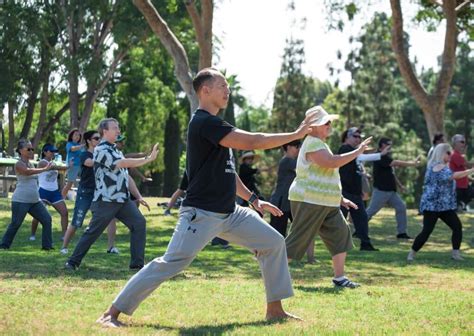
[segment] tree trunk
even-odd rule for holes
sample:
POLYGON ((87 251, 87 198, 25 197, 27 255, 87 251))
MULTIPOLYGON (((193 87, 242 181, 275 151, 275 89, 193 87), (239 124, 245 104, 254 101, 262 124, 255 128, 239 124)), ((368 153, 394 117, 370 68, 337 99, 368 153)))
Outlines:
POLYGON ((72 64, 69 75, 69 92, 70 114, 70 129, 78 128, 79 124, 79 91, 78 93, 79 87, 79 72, 76 64, 72 64))
POLYGON ((87 129, 92 112, 94 104, 99 96, 103 91, 115 72, 116 69, 121 62, 128 53, 128 49, 124 49, 117 53, 106 74, 100 83, 88 83, 88 87, 86 92, 86 96, 84 106, 79 125, 79 129, 82 133, 87 129))
POLYGON ((163 196, 167 197, 171 196, 178 186, 180 177, 179 174, 179 167, 180 153, 179 149, 180 139, 180 133, 179 120, 175 111, 171 111, 166 122, 164 140, 164 165, 165 167, 163 179, 163 196))
POLYGON ((10 156, 14 156, 14 150, 16 141, 15 136, 14 118, 16 107, 16 101, 12 99, 8 103, 8 135, 9 133, 7 152, 10 156))
POLYGON ((409 90, 416 102, 423 112, 430 137, 431 139, 436 132, 444 132, 444 114, 446 101, 454 71, 456 59, 455 57, 458 33, 456 25, 456 0, 444 0, 442 5, 444 15, 446 19, 446 29, 443 54, 442 55, 441 68, 434 93, 430 95, 420 83, 410 62, 407 48, 405 48, 406 42, 404 38, 403 25, 403 19, 401 7, 399 0, 390 0, 392 11, 392 47, 395 53, 401 74, 409 90))
POLYGON ((27 139, 31 128, 34 112, 38 98, 38 94, 40 86, 40 82, 36 79, 32 79, 33 83, 31 88, 30 93, 26 101, 27 103, 25 120, 21 131, 19 137, 27 139))
POLYGON ((49 99, 49 73, 43 80, 42 92, 41 96, 40 105, 40 113, 38 122, 38 126, 34 135, 32 143, 33 147, 37 147, 40 141, 43 134, 43 131, 46 125, 46 118, 47 106, 49 99))
POLYGON ((197 9, 194 0, 185 0, 186 8, 191 18, 195 30, 196 36, 200 51, 199 56, 199 70, 212 66, 212 37, 213 9, 213 0, 201 0, 201 13, 200 15, 197 9))
POLYGON ((173 59, 175 66, 175 73, 181 87, 185 92, 190 104, 190 111, 191 115, 198 107, 198 102, 196 94, 192 86, 192 76, 186 52, 183 46, 167 25, 153 5, 150 0, 133 0, 134 5, 137 7, 144 16, 152 30, 159 39, 167 51, 173 59))
MULTIPOLYGON (((39 139, 40 139, 45 135, 49 133, 52 129, 59 121, 62 116, 65 113, 70 109, 70 102, 68 101, 67 103, 62 106, 48 122, 44 127, 40 135, 39 134, 39 139)), ((81 98, 86 94, 84 93, 83 93, 79 95, 79 103, 81 100, 81 98)))

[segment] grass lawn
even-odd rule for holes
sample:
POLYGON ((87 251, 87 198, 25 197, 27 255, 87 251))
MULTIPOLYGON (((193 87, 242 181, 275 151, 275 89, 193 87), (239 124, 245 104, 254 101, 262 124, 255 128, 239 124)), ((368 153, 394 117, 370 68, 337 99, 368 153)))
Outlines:
MULTIPOLYGON (((368 334, 443 335, 474 335, 474 253, 472 244, 474 237, 474 214, 461 214, 464 230, 462 250, 465 260, 459 263, 450 259, 450 231, 442 222, 438 223, 431 238, 412 264, 407 264, 406 258, 411 243, 395 239, 395 219, 393 210, 385 209, 369 223, 374 244, 382 252, 361 252, 356 249, 349 252, 346 266, 347 276, 363 285, 356 290, 335 290, 331 284, 332 270, 329 255, 319 239, 316 243, 316 257, 320 262, 313 265, 294 262, 290 266, 296 296, 285 301, 284 305, 290 311, 302 317, 304 321, 268 323, 263 319, 265 304, 264 290, 258 265, 247 250, 235 246, 228 251, 208 245, 185 272, 165 283, 143 303, 132 317, 122 317, 129 327, 118 330, 103 329, 93 322, 107 307, 133 273, 129 271, 128 230, 120 224, 116 241, 121 255, 106 254, 106 235, 104 234, 91 249, 77 273, 62 270, 66 258, 59 254, 60 242, 59 216, 53 213, 53 232, 56 250, 49 252, 41 251, 40 231, 35 242, 29 242, 30 221, 28 217, 18 233, 10 250, 0 250, 0 335, 98 335, 102 334, 177 335, 221 334, 244 335, 364 335, 368 334)), ((174 228, 176 216, 163 217, 163 210, 155 205, 158 199, 149 198, 148 202, 153 205, 151 212, 144 211, 148 227, 146 260, 163 255, 174 228)), ((10 219, 10 200, 0 199, 0 235, 4 233, 10 219)), ((410 210, 409 217, 409 232, 413 237, 420 231, 421 216, 410 210)), ((70 247, 75 245, 82 231, 79 231, 70 247)), ((69 210, 74 203, 68 202, 69 210)))

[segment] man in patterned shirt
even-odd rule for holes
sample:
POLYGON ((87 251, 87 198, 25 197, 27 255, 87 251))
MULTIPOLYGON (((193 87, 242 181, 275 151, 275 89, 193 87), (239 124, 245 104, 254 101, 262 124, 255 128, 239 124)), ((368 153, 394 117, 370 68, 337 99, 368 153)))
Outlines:
POLYGON ((141 269, 144 264, 144 260, 146 237, 146 221, 134 202, 130 200, 130 191, 140 203, 147 207, 148 205, 141 196, 133 180, 129 177, 127 168, 139 167, 156 159, 158 151, 158 143, 153 147, 151 154, 141 158, 126 158, 116 147, 115 143, 120 131, 118 121, 112 118, 102 120, 99 124, 99 132, 102 137, 100 144, 95 148, 93 157, 95 178, 96 185, 93 202, 91 207, 92 219, 77 245, 73 253, 64 266, 68 269, 76 269, 79 265, 91 246, 103 232, 113 218, 117 218, 129 228, 131 233, 130 247, 131 255, 130 269, 141 269))

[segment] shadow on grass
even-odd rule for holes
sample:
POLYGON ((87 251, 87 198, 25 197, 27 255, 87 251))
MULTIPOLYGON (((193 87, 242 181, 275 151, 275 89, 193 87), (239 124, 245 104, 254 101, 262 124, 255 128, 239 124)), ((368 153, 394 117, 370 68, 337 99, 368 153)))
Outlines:
POLYGON ((331 287, 313 287, 300 285, 296 285, 295 284, 294 289, 309 293, 316 293, 327 294, 338 295, 342 294, 345 289, 341 288, 331 287))
POLYGON ((190 327, 178 328, 180 327, 172 327, 159 324, 149 324, 151 323, 142 324, 138 323, 130 325, 130 327, 134 327, 147 328, 154 329, 158 331, 177 331, 179 335, 222 335, 242 327, 254 327, 269 326, 282 323, 288 322, 290 320, 280 320, 274 321, 258 320, 260 321, 240 322, 235 322, 219 325, 201 325, 190 327))
MULTIPOLYGON (((119 224, 119 230, 116 238, 117 246, 121 251, 120 255, 105 254, 107 248, 106 235, 102 235, 89 251, 77 272, 68 272, 63 269, 67 257, 59 254, 59 219, 56 213, 52 211, 54 220, 54 235, 56 250, 49 252, 40 251, 40 241, 28 242, 29 230, 29 220, 25 221, 9 251, 0 251, 0 277, 15 278, 41 278, 66 277, 90 279, 128 280, 134 273, 128 270, 130 257, 129 250, 130 235, 126 228, 119 224)), ((387 216, 380 217, 384 219, 384 225, 375 226, 371 233, 376 246, 381 248, 381 252, 363 252, 356 249, 349 252, 346 263, 348 273, 358 281, 366 283, 388 280, 409 279, 411 275, 405 268, 412 266, 406 262, 406 257, 411 245, 411 241, 398 241, 392 233, 395 228, 394 218, 387 216)), ((190 278, 217 279, 228 277, 237 277, 247 279, 262 279, 258 263, 247 249, 235 246, 231 249, 225 251, 218 246, 208 245, 197 257, 186 271, 172 280, 178 281, 190 278)), ((468 256, 464 262, 451 261, 449 251, 450 230, 439 223, 425 248, 418 254, 414 265, 424 265, 443 270, 470 270, 474 268, 474 259, 468 256)), ((146 211, 144 215, 148 218, 146 262, 163 255, 174 230, 176 215, 161 219, 162 215, 146 211)), ((332 276, 331 258, 318 237, 316 256, 320 263, 312 265, 301 262, 291 262, 290 267, 291 276, 296 280, 315 279, 332 276)), ((464 249, 472 242, 474 230, 473 217, 463 216, 465 238, 464 249)), ((70 254, 83 232, 79 231, 70 247, 70 254)), ((4 232, 9 222, 0 223, 0 232, 4 232)), ((0 203, 0 210, 9 208, 9 204, 0 203)), ((37 237, 42 233, 38 230, 37 237)), ((360 243, 355 239, 355 244, 360 243)), ((2 211, 2 215, 8 214, 2 211)))

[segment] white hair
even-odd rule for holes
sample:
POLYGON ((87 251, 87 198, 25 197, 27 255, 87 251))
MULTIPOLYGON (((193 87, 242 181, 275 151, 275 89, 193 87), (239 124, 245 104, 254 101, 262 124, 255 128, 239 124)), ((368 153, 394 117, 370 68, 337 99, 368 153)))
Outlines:
POLYGON ((434 149, 430 159, 428 163, 428 167, 432 167, 431 166, 436 164, 443 163, 443 157, 448 151, 452 151, 452 147, 449 144, 443 143, 437 145, 434 149))

